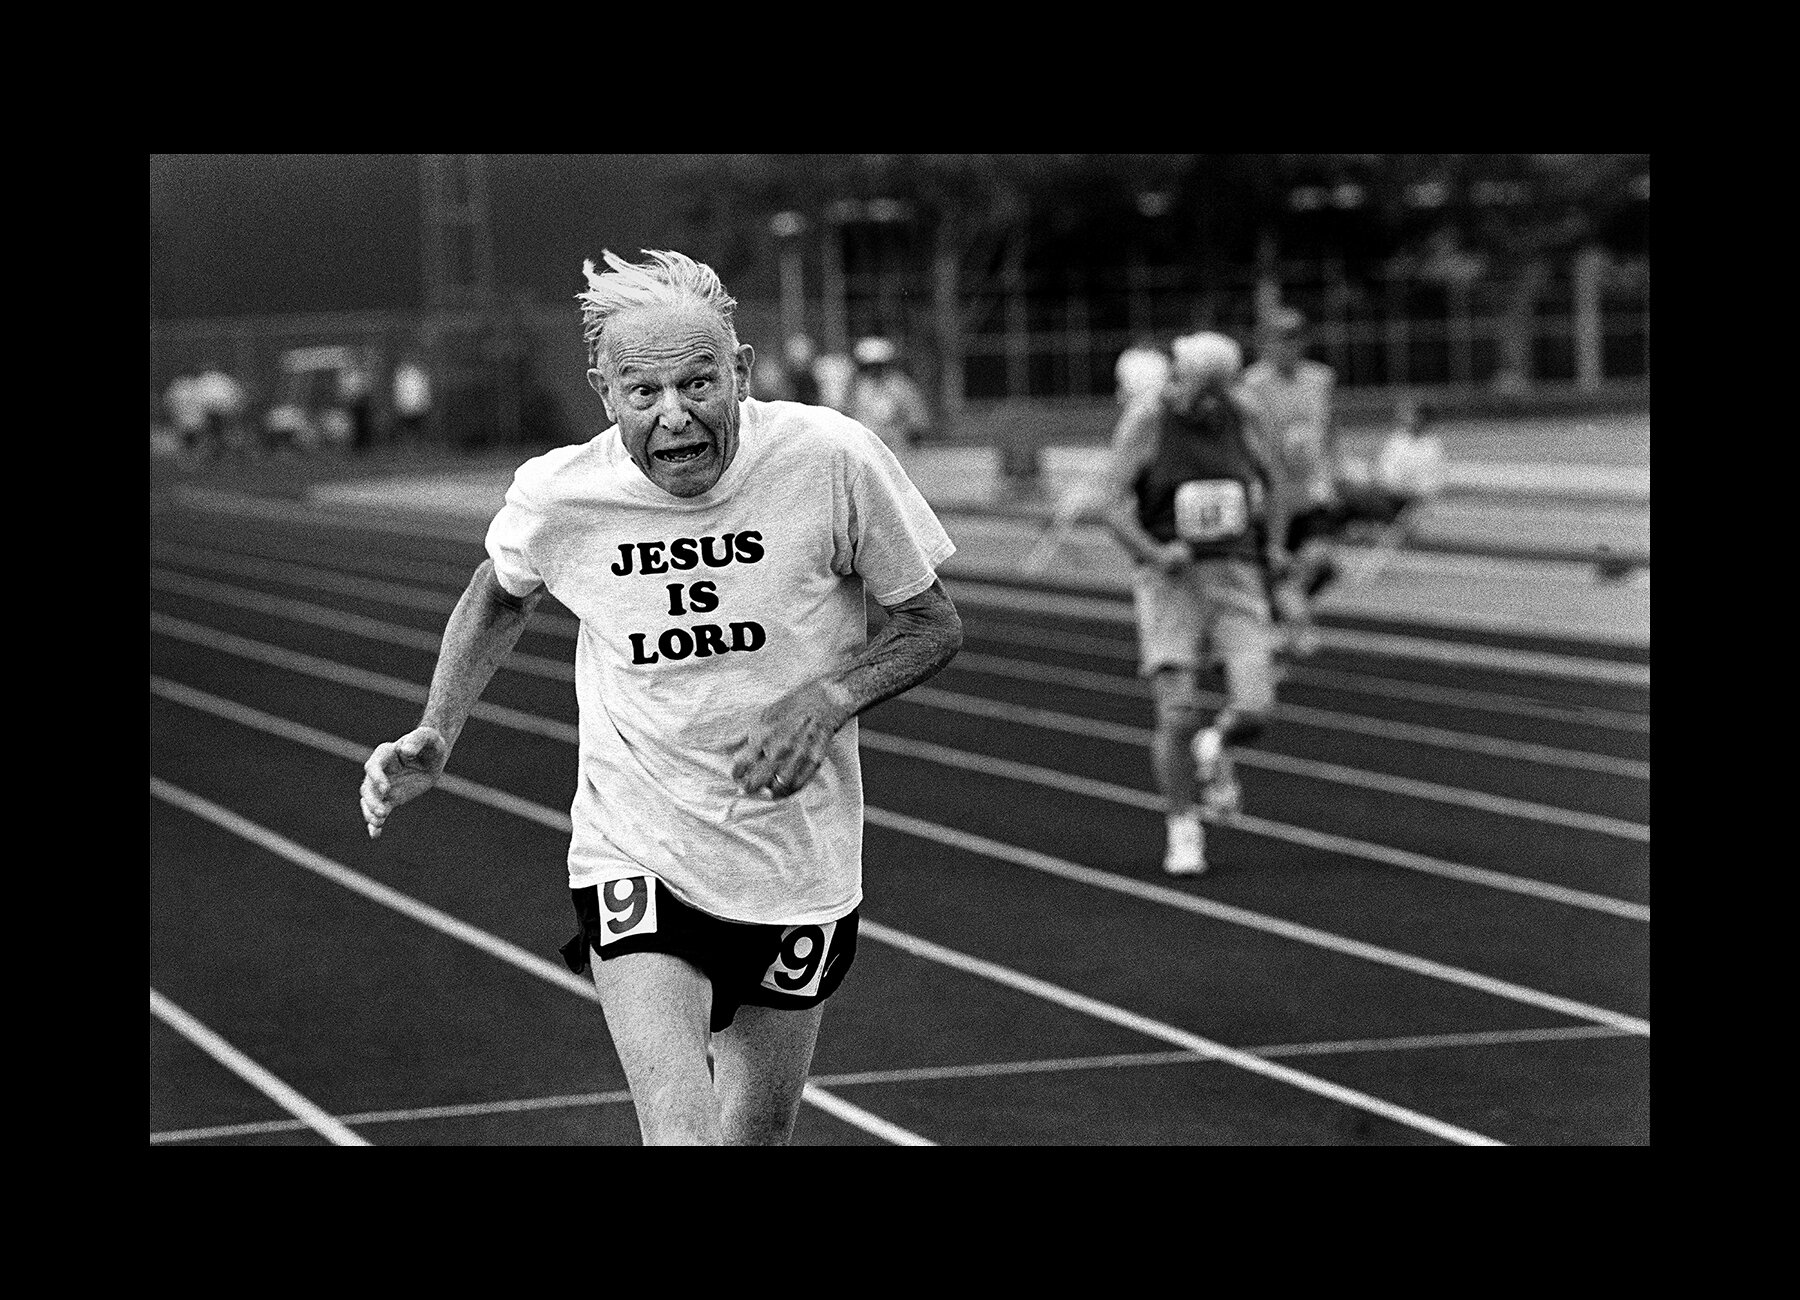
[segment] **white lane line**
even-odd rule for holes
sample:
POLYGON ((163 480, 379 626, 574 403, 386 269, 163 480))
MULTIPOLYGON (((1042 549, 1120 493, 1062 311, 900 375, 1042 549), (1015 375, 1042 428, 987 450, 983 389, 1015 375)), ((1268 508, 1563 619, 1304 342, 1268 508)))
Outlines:
MULTIPOLYGON (((1648 665, 1400 635, 1322 626, 1321 641, 1328 648, 1388 657, 1407 658, 1515 673, 1648 687, 1651 681, 1648 665)), ((1135 627, 1135 616, 1128 597, 1118 599, 1067 595, 978 583, 950 578, 945 585, 955 603, 1011 610, 1031 610, 1135 627)))
POLYGON ((178 485, 170 494, 183 505, 201 512, 308 525, 316 529, 346 529, 399 534, 480 546, 488 521, 444 518, 407 519, 364 509, 334 509, 328 506, 311 506, 190 485, 178 485))
MULTIPOLYGON (((817 1076, 813 1082, 822 1087, 843 1088, 863 1085, 926 1082, 1170 1065, 1191 1066, 1213 1065, 1212 1059, 1184 1049, 967 1065, 933 1066, 850 1072, 817 1076)), ((1281 1045, 1242 1049, 1259 1056, 1335 1055, 1617 1038, 1625 1035, 1598 1025, 1549 1029, 1497 1031, 1281 1045)), ((365 1125, 597 1106, 630 1102, 629 1092, 619 1091, 361 1113, 342 1117, 346 1123, 365 1125)), ((297 1121, 267 1121, 151 1133, 150 1143, 162 1144, 298 1130, 307 1126, 297 1121)))
MULTIPOLYGON (((1385 965, 1631 1033, 1649 1036, 1649 1022, 1483 975, 1229 905, 1214 902, 1178 890, 1093 869, 1044 854, 866 805, 865 822, 1131 897, 1255 929, 1312 946, 1385 965)), ((367 752, 351 742, 161 679, 153 679, 153 690, 198 709, 305 744, 312 745, 359 763, 367 752)), ((567 834, 573 829, 568 814, 460 779, 445 778, 440 784, 444 790, 520 815, 567 834)))
MULTIPOLYGON (((1310 759, 1291 757, 1263 749, 1240 752, 1236 760, 1247 768, 1263 768, 1311 779, 1429 800, 1648 843, 1650 827, 1625 820, 1310 759)), ((963 694, 929 686, 918 686, 901 697, 903 702, 1148 747, 1151 736, 1149 729, 963 694)), ((231 594, 239 589, 166 573, 159 581, 212 599, 335 628, 357 635, 421 648, 428 640, 434 654, 439 637, 287 598, 243 592, 241 601, 231 594)), ((503 666, 561 682, 573 682, 573 665, 515 651, 503 666)), ((192 638, 191 629, 202 626, 152 612, 152 628, 192 638)), ((218 632, 213 635, 226 639, 234 634, 218 632)))
MULTIPOLYGON (((150 677, 152 693, 201 711, 347 759, 360 767, 377 742, 357 743, 157 676, 150 677)), ((567 814, 447 772, 439 778, 438 788, 565 834, 573 830, 567 814)))
POLYGON ((894 1145, 903 1146, 935 1146, 939 1144, 879 1117, 847 1101, 824 1088, 816 1081, 810 1080, 805 1084, 803 1096, 815 1106, 894 1145))
MULTIPOLYGON (((1278 702, 1272 712, 1275 720, 1406 743, 1438 747, 1514 761, 1523 761, 1647 780, 1651 770, 1648 762, 1491 736, 1278 702)), ((1070 686, 1076 689, 1147 701, 1151 692, 1143 679, 963 651, 949 664, 949 670, 1070 686)), ((1220 708, 1228 701, 1222 693, 1201 690, 1197 697, 1204 707, 1220 708)))
POLYGON ((910 816, 868 806, 864 817, 869 824, 1084 884, 1135 897, 1438 980, 1644 1036, 1651 1034, 1649 1021, 1383 947, 1179 891, 1169 887, 1125 877, 910 816))
MULTIPOLYGON (((442 635, 287 597, 278 596, 197 578, 163 569, 150 569, 151 588, 191 596, 211 602, 346 633, 382 643, 397 645, 436 656, 441 646, 442 635)), ((507 657, 506 665, 518 671, 569 683, 574 683, 574 663, 513 650, 507 657)))
POLYGON ((858 932, 863 936, 893 946, 920 958, 942 964, 1222 1062, 1461 1145, 1498 1146, 1504 1143, 1384 1100, 1226 1046, 1193 1033, 995 963, 890 928, 865 918, 858 932))
MULTIPOLYGON (((1235 761, 1242 767, 1272 770, 1309 779, 1367 789, 1644 842, 1650 841, 1649 826, 1616 818, 1334 764, 1318 760, 1294 758, 1262 749, 1237 751, 1235 761)), ((917 686, 897 697, 896 701, 1070 734, 1087 736, 1141 748, 1148 747, 1153 733, 1146 728, 1008 703, 927 686, 917 686)))
MULTIPOLYGON (((238 657, 424 705, 429 693, 426 686, 245 638, 186 620, 151 612, 150 623, 151 631, 238 657)), ((573 743, 579 741, 575 726, 484 701, 476 703, 470 716, 499 725, 573 743)))
MULTIPOLYGON (((573 974, 563 965, 551 962, 453 916, 320 855, 217 804, 151 776, 151 794, 329 880, 594 1003, 599 1003, 598 993, 591 982, 573 974)), ((809 1085, 805 1100, 851 1123, 867 1122, 867 1131, 884 1138, 905 1130, 809 1085)), ((927 1140, 910 1134, 908 1145, 931 1145, 927 1140)))
MULTIPOLYGON (((346 1123, 365 1125, 415 1122, 447 1118, 476 1118, 498 1114, 524 1113, 543 1110, 588 1107, 631 1102, 629 1091, 595 1093, 367 1112, 342 1116, 346 1123)), ((294 1130, 303 1126, 294 1121, 265 1121, 259 1122, 151 1132, 151 1144, 165 1144, 294 1130)))
MULTIPOLYGON (((871 1084, 912 1082, 1169 1065, 1207 1064, 1210 1059, 1185 1050, 1177 1050, 979 1064, 865 1071, 821 1076, 819 1081, 837 1087, 871 1084)), ((1334 1041, 1244 1048, 1239 1050, 1264 1058, 1361 1054, 1375 1052, 1406 1051, 1627 1037, 1621 1032, 1596 1025, 1559 1028, 1409 1036, 1402 1038, 1334 1041)))
POLYGON ((1586 1025, 1543 1029, 1452 1033, 1360 1040, 1280 1045, 1260 1049, 1263 1055, 1284 1057, 1443 1049, 1448 1048, 1499 1046, 1516 1044, 1587 1040, 1605 1038, 1638 1037, 1608 1026, 1586 1025))
MULTIPOLYGON (((1443 705, 1480 712, 1491 712, 1570 724, 1643 733, 1650 732, 1649 714, 1582 704, 1556 704, 1529 697, 1326 668, 1310 662, 1302 664, 1284 661, 1280 666, 1283 680, 1371 696, 1443 705)), ((965 644, 981 642, 1086 655, 1136 666, 1139 657, 1136 639, 1096 636, 1066 630, 1046 631, 1043 627, 991 621, 977 612, 964 617, 965 644)))
MULTIPOLYGON (((1646 733, 1650 730, 1649 716, 1579 705, 1554 705, 1515 696, 1305 666, 1285 665, 1286 678, 1302 685, 1316 685, 1381 698, 1392 698, 1599 728, 1646 733)), ((455 604, 458 592, 421 588, 271 558, 159 541, 152 544, 151 557, 219 572, 447 614, 455 604)), ((1048 636, 1041 630, 987 622, 978 614, 964 621, 969 640, 1090 654, 1135 664, 1138 652, 1134 641, 1063 632, 1048 636)), ((579 620, 540 609, 534 615, 529 630, 573 639, 579 632, 579 620)), ((440 574, 426 571, 423 565, 404 566, 400 571, 388 563, 384 573, 416 572, 418 581, 463 587, 467 577, 459 570, 440 574)), ((957 662, 965 661, 971 652, 965 650, 957 662)))
POLYGON ((209 537, 206 544, 156 538, 151 541, 150 557, 154 562, 183 564, 231 575, 266 579, 379 600, 397 600, 391 593, 405 593, 396 603, 430 602, 448 609, 466 587, 479 562, 462 565, 347 549, 340 543, 309 541, 297 548, 278 535, 257 534, 243 537, 209 537))
POLYGON ((228 1042, 165 996, 153 988, 149 990, 150 1012, 233 1073, 246 1081, 304 1124, 337 1146, 370 1146, 369 1142, 228 1042))
MULTIPOLYGON (((423 575, 416 581, 444 584, 440 586, 414 586, 264 556, 212 550, 173 542, 152 542, 151 558, 166 563, 176 563, 226 574, 419 610, 448 616, 467 584, 467 573, 454 580, 455 590, 444 590, 453 580, 423 575)), ((550 613, 540 604, 527 629, 573 639, 580 632, 578 619, 550 613)), ((382 570, 391 578, 396 575, 391 564, 382 570)))
MULTIPOLYGON (((1459 864, 1349 838, 1238 814, 1227 823, 1235 829, 1346 856, 1351 856, 1473 884, 1648 922, 1651 910, 1647 906, 1514 875, 1459 864)), ((1164 803, 1158 794, 1037 766, 959 750, 924 741, 863 729, 859 738, 867 748, 1072 793, 1160 814, 1164 803)))
POLYGON ((1411 701, 1647 735, 1651 729, 1650 715, 1580 704, 1558 705, 1543 701, 1457 687, 1334 670, 1308 664, 1304 666, 1284 665, 1285 679, 1302 686, 1312 686, 1378 697, 1411 701))
MULTIPOLYGON (((1326 646, 1396 657, 1406 657, 1571 678, 1648 685, 1649 674, 1646 666, 1403 636, 1322 628, 1326 646)), ((353 511, 332 513, 320 508, 239 496, 214 490, 183 487, 174 491, 184 504, 203 511, 298 523, 317 529, 362 528, 479 545, 485 529, 485 522, 430 524, 353 511)), ((1003 586, 950 576, 945 582, 954 600, 977 605, 1053 613, 1131 625, 1134 619, 1128 599, 1079 596, 1003 586)))
MULTIPOLYGON (((1230 823, 1236 829, 1322 850, 1643 921, 1651 919, 1648 906, 1523 877, 1445 861, 1408 851, 1240 814, 1230 823)), ((861 727, 860 741, 872 749, 1062 790, 1141 809, 1159 812, 1162 801, 1151 793, 1062 772, 985 755, 974 754, 861 727)), ((164 629, 174 635, 234 654, 248 654, 260 661, 344 684, 423 702, 424 693, 410 684, 255 642, 237 645, 230 634, 199 635, 190 628, 164 629)), ((482 703, 476 706, 475 717, 571 743, 579 743, 575 727, 482 703)), ((514 798, 492 790, 482 797, 489 801, 514 798)), ((446 786, 462 778, 446 775, 440 783, 446 786)), ((366 750, 354 756, 359 763, 368 756, 366 750)))

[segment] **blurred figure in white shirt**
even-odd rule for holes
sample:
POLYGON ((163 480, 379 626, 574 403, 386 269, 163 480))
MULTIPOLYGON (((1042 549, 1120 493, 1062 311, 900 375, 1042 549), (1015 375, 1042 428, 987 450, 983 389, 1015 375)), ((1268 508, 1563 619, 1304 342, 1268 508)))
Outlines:
POLYGON ((899 367, 897 350, 891 341, 876 336, 859 340, 852 351, 857 370, 849 385, 845 413, 874 433, 906 465, 908 455, 930 423, 930 411, 917 384, 899 367))
POLYGON ((1398 425, 1381 447, 1374 466, 1373 485, 1385 498, 1382 504, 1390 522, 1412 508, 1434 497, 1442 490, 1445 473, 1445 451, 1440 437, 1424 432, 1435 416, 1430 406, 1407 399, 1401 403, 1398 425))
POLYGON ((207 454, 212 455, 244 451, 246 439, 242 419, 247 402, 243 386, 215 364, 209 363, 192 383, 193 398, 204 413, 204 441, 207 454))
POLYGON ((401 363, 393 373, 392 402, 397 422, 398 439, 404 445, 412 445, 422 441, 432 401, 429 375, 416 359, 409 358, 401 363))
POLYGON ((175 432, 182 454, 192 457, 201 455, 204 449, 207 422, 206 409, 202 394, 197 386, 197 377, 190 373, 181 373, 171 381, 164 394, 164 405, 175 432))

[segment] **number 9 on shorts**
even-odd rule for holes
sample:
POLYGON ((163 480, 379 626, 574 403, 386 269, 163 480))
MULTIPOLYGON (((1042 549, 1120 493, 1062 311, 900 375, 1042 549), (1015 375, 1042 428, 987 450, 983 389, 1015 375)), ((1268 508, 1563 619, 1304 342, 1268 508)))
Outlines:
POLYGON ((760 984, 763 988, 797 997, 811 997, 817 994, 826 969, 826 959, 838 925, 837 920, 821 925, 797 925, 784 928, 776 957, 764 974, 760 984))

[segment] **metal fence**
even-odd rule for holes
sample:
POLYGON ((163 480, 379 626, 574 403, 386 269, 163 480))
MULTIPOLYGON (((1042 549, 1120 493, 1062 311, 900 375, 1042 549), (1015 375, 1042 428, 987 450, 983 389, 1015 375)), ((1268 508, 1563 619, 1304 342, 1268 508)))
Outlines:
MULTIPOLYGON (((849 337, 885 332, 939 408, 938 436, 981 438, 984 411, 1096 406, 1113 395, 1113 363, 1129 344, 1201 328, 1219 329, 1252 344, 1258 297, 1273 287, 1248 271, 1198 284, 1190 268, 1144 267, 1025 274, 960 295, 954 350, 943 341, 944 313, 920 287, 896 276, 847 275, 838 303, 744 300, 737 311, 739 333, 765 357, 779 357, 782 334, 796 319, 816 337, 829 310, 849 337)), ((1349 278, 1331 264, 1282 266, 1279 296, 1313 321, 1311 355, 1335 367, 1345 405, 1386 409, 1401 390, 1453 405, 1475 401, 1506 383, 1517 401, 1571 396, 1647 398, 1650 342, 1648 268, 1578 260, 1549 268, 1528 286, 1506 279, 1349 278), (1519 373, 1508 375, 1508 356, 1518 357, 1519 373)), ((362 313, 153 323, 149 332, 152 407, 172 377, 211 360, 248 385, 253 405, 275 401, 282 382, 283 357, 296 349, 326 346, 359 348, 376 380, 377 415, 385 418, 389 379, 401 357, 412 353, 428 362, 437 396, 430 437, 455 446, 562 442, 597 432, 598 410, 584 378, 586 362, 574 305, 515 306, 497 314, 362 313)))

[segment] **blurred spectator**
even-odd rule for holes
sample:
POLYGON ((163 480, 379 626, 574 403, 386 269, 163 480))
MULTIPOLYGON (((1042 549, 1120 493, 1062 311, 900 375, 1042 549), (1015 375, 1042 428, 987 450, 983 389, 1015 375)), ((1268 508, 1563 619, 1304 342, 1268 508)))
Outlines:
POLYGON ((350 426, 349 440, 353 451, 359 454, 367 453, 372 447, 374 439, 373 380, 366 366, 359 362, 352 362, 337 373, 337 397, 348 417, 350 426))
POLYGON ((201 392, 197 386, 197 376, 184 371, 172 379, 165 393, 164 405, 182 452, 189 457, 204 457, 206 453, 207 413, 201 392))
POLYGON ((402 445, 412 445, 422 441, 431 407, 432 396, 429 376, 417 359, 408 357, 396 369, 393 377, 392 400, 397 422, 397 436, 402 445))
POLYGON ((209 363, 192 383, 193 398, 203 413, 207 455, 242 454, 247 448, 247 432, 243 420, 246 404, 246 395, 241 384, 215 364, 209 363))
MULTIPOLYGON (((1041 572, 1071 538, 1082 519, 1103 504, 1102 498, 1110 489, 1102 476, 1086 482, 1078 482, 1062 493, 1042 534, 1024 563, 1027 573, 1041 572)), ((1122 408, 1158 398, 1171 376, 1173 360, 1168 352, 1144 342, 1137 342, 1121 353, 1115 364, 1115 402, 1122 408)))
POLYGON ((1243 392, 1260 413, 1273 445, 1269 449, 1285 479, 1296 487, 1284 531, 1284 543, 1290 558, 1284 580, 1276 586, 1276 612, 1289 629, 1291 651, 1304 657, 1318 648, 1309 602, 1336 578, 1339 571, 1333 553, 1333 534, 1338 516, 1339 445, 1333 411, 1335 372, 1330 366, 1305 358, 1306 320, 1293 308, 1277 308, 1264 324, 1261 358, 1243 373, 1243 392))
POLYGON ((1141 342, 1134 344, 1121 353, 1115 364, 1115 400, 1122 408, 1133 401, 1159 393, 1170 377, 1172 362, 1168 351, 1141 342))
POLYGON ((1445 451, 1440 437, 1424 432, 1436 414, 1429 406, 1409 400, 1401 402, 1398 425, 1381 447, 1374 466, 1372 486, 1380 496, 1379 507, 1391 522, 1435 496, 1442 490, 1445 471, 1445 451))
POLYGON ((931 423, 929 409, 916 383, 899 366, 895 346, 886 338, 870 337, 858 341, 852 353, 858 369, 850 383, 846 413, 872 431, 904 462, 911 449, 931 423))
POLYGON ((812 372, 819 389, 819 404, 847 412, 852 382, 857 372, 857 365, 850 357, 840 353, 830 352, 819 356, 813 363, 812 372))
POLYGON ((810 405, 821 404, 821 387, 814 369, 816 358, 814 345, 809 336, 802 333, 787 338, 784 348, 788 399, 810 405))
POLYGON ((1419 509, 1443 489, 1445 454, 1441 439, 1424 431, 1435 415, 1429 406, 1403 398, 1397 412, 1398 424, 1380 448, 1368 474, 1346 480, 1341 486, 1340 526, 1345 537, 1363 539, 1370 545, 1350 566, 1350 581, 1361 584, 1374 578, 1413 531, 1419 509))

